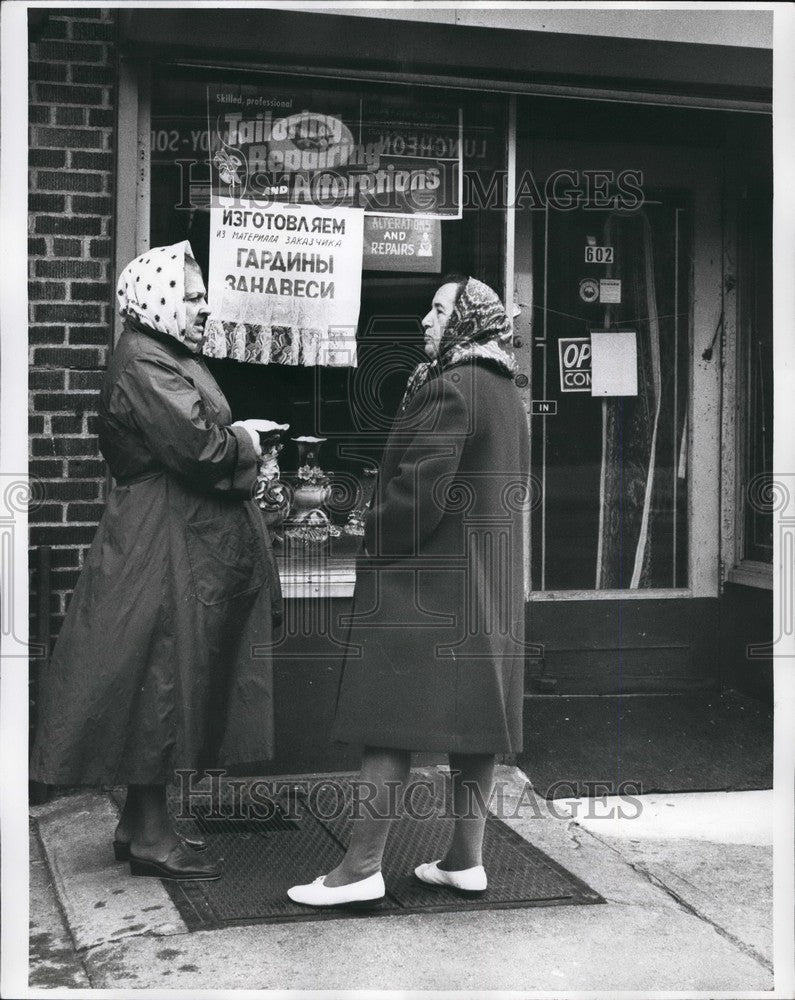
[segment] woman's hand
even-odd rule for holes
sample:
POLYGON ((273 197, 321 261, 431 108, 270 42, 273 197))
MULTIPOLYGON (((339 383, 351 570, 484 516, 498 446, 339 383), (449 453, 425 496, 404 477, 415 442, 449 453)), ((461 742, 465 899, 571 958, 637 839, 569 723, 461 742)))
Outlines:
POLYGON ((269 420, 263 419, 246 419, 248 420, 236 421, 231 425, 242 427, 249 435, 252 441, 257 457, 261 458, 262 452, 259 434, 271 432, 275 430, 285 431, 289 428, 290 424, 279 424, 269 420))

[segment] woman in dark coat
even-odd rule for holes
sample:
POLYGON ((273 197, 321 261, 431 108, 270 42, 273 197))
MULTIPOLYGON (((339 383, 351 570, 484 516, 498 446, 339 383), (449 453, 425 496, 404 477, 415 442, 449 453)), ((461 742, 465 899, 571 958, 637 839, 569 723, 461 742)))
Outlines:
MULTIPOLYGON (((378 495, 366 523, 367 556, 358 565, 348 652, 341 683, 332 736, 339 741, 364 744, 361 779, 377 791, 371 802, 374 813, 387 816, 388 783, 397 789, 408 776, 411 750, 449 752, 456 820, 453 838, 445 857, 415 869, 421 881, 479 893, 487 887, 482 862, 482 841, 496 753, 517 753, 522 747, 523 648, 524 644, 523 513, 528 498, 529 444, 526 415, 513 382, 516 366, 508 350, 510 324, 495 292, 472 278, 444 281, 423 324, 430 362, 420 365, 410 379, 403 405, 384 452, 378 495)), ((389 823, 368 815, 356 820, 349 850, 338 868, 311 884, 290 889, 293 900, 317 906, 375 902, 385 893, 380 869, 389 823)))
POLYGON ((166 806, 166 786, 177 770, 260 761, 273 755, 271 668, 268 659, 252 647, 266 648, 271 639, 273 616, 280 614, 280 587, 269 539, 251 497, 261 453, 257 431, 276 426, 267 421, 232 422, 228 403, 200 356, 208 310, 201 274, 187 242, 151 250, 130 263, 119 278, 118 295, 125 328, 109 364, 99 407, 99 443, 116 482, 73 596, 42 687, 39 722, 31 763, 32 780, 58 785, 128 785, 127 798, 113 842, 117 858, 130 860, 132 874, 177 878, 218 878, 220 868, 197 853, 207 845, 178 837, 166 806))

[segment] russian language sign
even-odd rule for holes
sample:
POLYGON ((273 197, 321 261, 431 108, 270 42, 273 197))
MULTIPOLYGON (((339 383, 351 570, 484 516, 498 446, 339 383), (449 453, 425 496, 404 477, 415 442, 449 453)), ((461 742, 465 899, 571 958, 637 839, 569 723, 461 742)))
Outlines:
POLYGON ((400 218, 391 216, 369 216, 365 218, 363 265, 365 269, 433 273, 439 273, 441 269, 441 225, 440 221, 413 217, 400 218))
POLYGON ((264 364, 351 366, 356 364, 356 338, 361 290, 363 210, 354 208, 325 209, 301 205, 275 204, 266 209, 211 207, 210 220, 209 300, 211 307, 204 352, 208 356, 264 364))
POLYGON ((447 106, 416 107, 400 95, 373 98, 329 89, 297 93, 267 86, 211 84, 207 87, 209 153, 213 205, 263 208, 274 202, 329 207, 358 207, 370 214, 446 218, 461 218, 462 160, 462 110, 447 106))

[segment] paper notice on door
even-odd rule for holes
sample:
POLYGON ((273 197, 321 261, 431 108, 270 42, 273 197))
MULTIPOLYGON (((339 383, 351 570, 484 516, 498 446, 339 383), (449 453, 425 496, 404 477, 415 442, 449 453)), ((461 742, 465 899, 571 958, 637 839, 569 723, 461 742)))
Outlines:
POLYGON ((605 304, 621 304, 621 279, 615 279, 601 278, 599 281, 599 302, 605 304))
POLYGON ((638 396, 637 365, 637 348, 636 331, 591 331, 591 368, 592 372, 591 391, 592 396, 638 396))

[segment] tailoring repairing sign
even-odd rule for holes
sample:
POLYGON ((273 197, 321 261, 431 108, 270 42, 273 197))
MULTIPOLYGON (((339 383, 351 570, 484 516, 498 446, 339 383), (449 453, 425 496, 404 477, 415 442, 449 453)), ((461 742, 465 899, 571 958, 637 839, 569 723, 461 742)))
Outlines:
POLYGON ((356 332, 360 305, 364 211, 354 208, 325 209, 302 205, 274 204, 266 209, 212 207, 208 294, 212 312, 207 324, 205 355, 262 364, 351 366, 356 364, 356 332))
POLYGON ((401 95, 365 96, 347 91, 322 90, 294 92, 288 88, 253 85, 211 84, 207 85, 208 131, 212 205, 263 208, 274 202, 330 207, 359 207, 369 214, 418 215, 428 218, 461 218, 462 113, 459 108, 434 104, 418 107, 406 104, 401 95))

